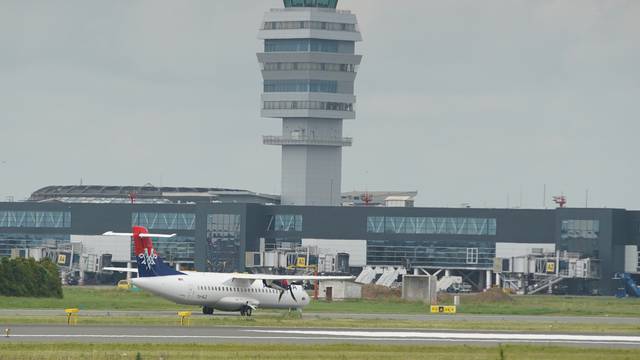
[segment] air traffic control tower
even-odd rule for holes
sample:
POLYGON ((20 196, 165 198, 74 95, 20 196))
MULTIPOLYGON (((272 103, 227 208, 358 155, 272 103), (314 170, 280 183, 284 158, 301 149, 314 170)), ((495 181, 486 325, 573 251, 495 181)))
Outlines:
POLYGON ((336 9, 338 0, 284 0, 284 9, 272 9, 266 13, 258 37, 264 40, 264 52, 257 53, 264 81, 264 89, 261 99, 262 117, 282 118, 282 136, 264 136, 263 141, 265 145, 278 145, 282 147, 282 186, 281 204, 286 205, 339 205, 341 190, 342 147, 352 145, 352 138, 343 137, 343 119, 355 119, 354 81, 362 56, 355 54, 355 42, 362 40, 358 29, 355 15, 348 11, 336 9))

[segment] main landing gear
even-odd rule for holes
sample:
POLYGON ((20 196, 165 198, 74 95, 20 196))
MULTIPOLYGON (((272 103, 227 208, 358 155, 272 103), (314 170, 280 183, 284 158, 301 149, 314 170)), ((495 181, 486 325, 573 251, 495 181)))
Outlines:
POLYGON ((252 314, 252 309, 250 306, 246 305, 245 305, 240 309, 240 313, 242 316, 246 316, 250 317, 252 314))
POLYGON ((214 311, 213 307, 203 306, 202 311, 204 315, 212 315, 214 311))

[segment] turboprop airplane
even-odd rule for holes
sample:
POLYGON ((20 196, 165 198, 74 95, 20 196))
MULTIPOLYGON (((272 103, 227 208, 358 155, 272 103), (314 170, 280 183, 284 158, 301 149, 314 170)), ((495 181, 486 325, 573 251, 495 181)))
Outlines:
POLYGON ((349 276, 320 276, 224 273, 177 271, 166 264, 153 247, 152 238, 170 238, 177 234, 150 234, 145 227, 133 226, 133 233, 106 232, 102 235, 128 236, 133 238, 138 269, 107 267, 103 270, 130 272, 138 273, 138 277, 131 280, 133 285, 179 304, 192 305, 200 305, 204 314, 211 315, 215 309, 226 311, 238 311, 244 316, 251 316, 253 310, 260 308, 285 309, 301 309, 310 303, 309 296, 301 285, 290 284, 294 281, 317 280, 354 280, 349 276))

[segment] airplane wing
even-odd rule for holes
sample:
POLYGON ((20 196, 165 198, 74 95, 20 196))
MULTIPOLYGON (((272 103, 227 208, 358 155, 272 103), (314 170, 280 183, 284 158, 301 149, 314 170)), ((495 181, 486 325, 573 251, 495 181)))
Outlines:
POLYGON ((284 275, 262 274, 251 274, 233 273, 233 280, 288 280, 292 281, 315 280, 336 280, 351 281, 356 278, 352 276, 325 276, 303 275, 284 275))
POLYGON ((101 269, 107 271, 130 272, 133 273, 138 273, 138 269, 136 268, 129 268, 111 267, 105 267, 101 269))

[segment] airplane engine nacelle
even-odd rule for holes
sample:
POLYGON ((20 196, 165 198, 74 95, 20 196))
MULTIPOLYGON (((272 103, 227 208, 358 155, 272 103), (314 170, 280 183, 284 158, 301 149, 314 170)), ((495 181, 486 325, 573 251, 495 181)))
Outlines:
POLYGON ((244 298, 236 297, 224 297, 215 304, 215 308, 224 311, 240 311, 243 306, 249 306, 254 309, 260 304, 257 301, 244 298))

